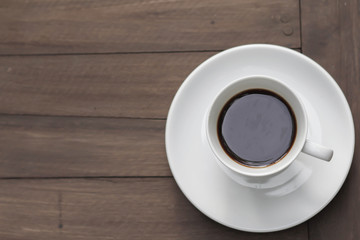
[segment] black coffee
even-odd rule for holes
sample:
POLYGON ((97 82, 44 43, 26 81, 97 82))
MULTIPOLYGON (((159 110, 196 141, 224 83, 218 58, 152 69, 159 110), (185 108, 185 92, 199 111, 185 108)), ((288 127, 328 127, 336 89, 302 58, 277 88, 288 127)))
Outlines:
POLYGON ((252 89, 241 93, 230 99, 225 105, 221 111, 218 121, 218 136, 221 144, 226 153, 234 160, 241 164, 251 167, 262 167, 270 165, 276 162, 286 155, 293 143, 296 132, 296 121, 292 110, 288 104, 283 98, 276 94, 267 90, 259 89, 252 89))

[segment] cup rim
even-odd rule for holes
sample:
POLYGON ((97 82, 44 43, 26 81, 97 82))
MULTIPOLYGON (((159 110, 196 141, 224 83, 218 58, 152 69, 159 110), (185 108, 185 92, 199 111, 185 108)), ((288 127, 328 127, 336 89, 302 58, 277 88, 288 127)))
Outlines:
MULTIPOLYGON (((285 169, 294 161, 301 151, 305 143, 307 134, 308 123, 304 105, 299 97, 294 91, 290 89, 287 85, 280 81, 271 77, 262 75, 250 75, 233 81, 220 90, 212 102, 207 112, 206 117, 206 137, 212 151, 219 162, 227 167, 233 171, 242 175, 253 177, 259 177, 272 175, 282 171, 285 169), (218 102, 224 91, 239 83, 241 81, 248 81, 255 78, 259 78, 266 79, 280 85, 297 100, 299 109, 302 113, 304 118, 303 123, 302 133, 303 137, 299 139, 300 132, 298 129, 294 139, 293 145, 297 141, 299 146, 295 149, 292 146, 285 156, 283 157, 275 163, 264 167, 254 167, 246 166, 237 162, 229 157, 227 153, 221 147, 221 150, 227 155, 226 160, 221 157, 213 143, 213 138, 211 135, 210 129, 211 113, 214 107, 216 102, 218 102), (288 157, 291 151, 293 156, 291 159, 288 157), (228 163, 230 162, 236 163, 236 165, 228 163), (257 171, 258 169, 262 169, 262 171, 257 171), (281 162, 284 164, 279 164, 281 162)), ((216 140, 219 141, 217 133, 216 135, 216 140)), ((245 91, 252 88, 248 88, 241 91, 245 91)), ((229 99, 234 96, 229 96, 228 100, 229 99)), ((295 120, 298 121, 296 117, 295 115, 295 120)), ((282 96, 285 100, 287 99, 282 96)), ((292 105, 289 103, 290 107, 292 105)), ((218 118, 216 122, 217 125, 218 118)))

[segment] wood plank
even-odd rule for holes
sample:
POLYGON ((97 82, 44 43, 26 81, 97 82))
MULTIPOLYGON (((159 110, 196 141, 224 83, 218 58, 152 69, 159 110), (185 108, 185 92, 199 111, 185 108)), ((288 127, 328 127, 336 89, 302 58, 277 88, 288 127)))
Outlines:
POLYGON ((91 176, 171 176, 165 152, 164 137, 165 120, 119 119, 110 118, 54 117, 8 116, 0 116, 0 177, 68 177, 91 176))
POLYGON ((201 53, 175 53, 141 54, 61 56, 0 57, 0 113, 75 116, 137 117, 144 118, 166 118, 173 97, 181 84, 192 70, 202 62, 217 52, 201 53))
POLYGON ((121 117, 166 118, 172 99, 180 85, 195 67, 215 53, 163 53, 161 54, 135 54, 101 55, 63 56, 0 57, 0 113, 22 114, 57 115, 74 116, 100 116, 121 117))
MULTIPOLYGON (((359 143, 360 139, 360 106, 359 102, 360 90, 360 30, 359 26, 360 18, 360 2, 355 0, 324 1, 302 0, 301 4, 302 20, 302 25, 303 53, 313 58, 327 69, 333 76, 339 84, 346 96, 351 108, 355 125, 356 142, 359 143)), ((360 150, 356 146, 352 166, 348 177, 343 187, 333 201, 320 213, 310 220, 309 232, 310 239, 324 240, 339 239, 360 239, 360 213, 357 208, 360 204, 360 190, 359 186, 360 178, 360 150)))
POLYGON ((197 1, 187 0, 113 0, 91 1, 69 0, 65 1, 45 0, 28 1, 24 0, 1 0, 0 8, 0 54, 78 53, 172 51, 205 50, 219 50, 247 43, 271 43, 296 48, 300 47, 298 0, 274 0, 270 1, 254 0, 244 0, 240 1, 232 0, 221 1, 213 0, 201 0, 197 1))
POLYGON ((211 220, 194 208, 179 190, 172 178, 150 179, 138 179, 101 179, 83 180, 79 179, 63 180, 4 180, 0 181, 0 239, 34 239, 38 240, 45 239, 123 239, 185 239, 220 239, 224 240, 228 239, 267 240, 275 239, 290 240, 307 240, 307 229, 305 224, 280 232, 261 234, 255 234, 238 231, 225 227, 211 220))

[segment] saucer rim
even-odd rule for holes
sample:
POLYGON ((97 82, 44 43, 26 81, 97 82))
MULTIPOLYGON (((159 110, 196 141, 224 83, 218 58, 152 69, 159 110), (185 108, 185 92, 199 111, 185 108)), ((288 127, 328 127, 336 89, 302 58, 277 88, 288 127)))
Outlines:
POLYGON ((344 94, 339 86, 329 73, 315 61, 304 55, 294 50, 281 46, 269 44, 249 44, 235 47, 225 50, 210 57, 195 68, 188 76, 181 85, 175 95, 170 106, 165 127, 165 143, 166 153, 170 169, 175 181, 182 192, 185 196, 198 210, 211 219, 225 226, 238 230, 250 232, 256 232, 260 233, 267 232, 274 232, 287 229, 298 225, 305 222, 313 217, 325 208, 334 198, 336 196, 343 185, 347 177, 352 164, 355 146, 355 130, 353 118, 349 105, 344 94), (170 160, 170 155, 168 147, 170 139, 169 133, 170 124, 169 120, 173 114, 176 105, 179 100, 178 100, 185 90, 189 83, 198 72, 202 70, 205 66, 214 61, 218 58, 235 51, 247 49, 251 49, 252 48, 256 49, 263 48, 284 51, 296 57, 308 62, 324 75, 329 80, 328 82, 335 88, 337 93, 340 97, 342 102, 342 107, 345 106, 346 118, 352 123, 347 127, 351 128, 351 136, 347 138, 352 142, 351 147, 351 157, 346 170, 346 174, 343 175, 339 185, 334 193, 319 209, 303 219, 279 226, 266 229, 248 228, 239 227, 225 222, 207 214, 203 209, 190 198, 184 190, 178 178, 174 173, 174 167, 170 160))

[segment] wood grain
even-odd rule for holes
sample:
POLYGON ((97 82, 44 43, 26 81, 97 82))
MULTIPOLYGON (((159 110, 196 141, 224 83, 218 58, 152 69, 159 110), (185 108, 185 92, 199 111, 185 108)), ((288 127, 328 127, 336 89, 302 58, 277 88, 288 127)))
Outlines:
POLYGON ((165 152, 164 139, 165 120, 119 119, 105 118, 51 117, 14 116, 0 116, 0 178, 25 177, 66 177, 95 176, 171 176, 165 152))
MULTIPOLYGON (((300 48, 299 0, 275 0, 271 1, 251 0, 199 1, 181 0, 105 0, 101 1, 79 0, 16 0, 1 0, 0 5, 0 121, 0 202, 0 239, 217 239, 248 239, 252 240, 275 239, 308 240, 307 223, 287 230, 268 234, 254 234, 233 230, 212 221, 193 207, 178 188, 171 175, 166 159, 164 143, 165 118, 174 94, 187 75, 200 63, 220 50, 247 43, 271 43, 294 48, 300 48), (184 54, 178 51, 191 51, 184 54)), ((311 233, 316 236, 318 231, 314 227, 311 233)))
POLYGON ((163 178, 159 179, 93 179, 83 180, 79 179, 61 180, 0 180, 0 239, 34 239, 38 240, 45 239, 119 239, 123 240, 128 239, 134 240, 139 239, 217 239, 221 240, 232 239, 265 240, 277 239, 288 240, 303 240, 307 239, 306 223, 285 231, 263 234, 255 234, 238 231, 225 227, 208 218, 193 207, 180 191, 172 178, 163 178))
MULTIPOLYGON (((303 53, 313 58, 327 69, 337 81, 344 92, 351 108, 354 120, 356 137, 355 142, 359 143, 360 139, 360 106, 359 102, 360 90, 360 30, 359 26, 360 16, 360 2, 355 0, 324 1, 302 0, 301 4, 303 37, 303 53)), ((360 190, 359 186, 360 178, 360 152, 356 144, 353 162, 349 175, 343 187, 333 201, 320 213, 310 220, 309 229, 309 233, 310 239, 324 240, 339 239, 360 239, 360 213, 357 208, 360 204, 360 190)))
POLYGON ((300 47, 298 0, 275 0, 271 1, 253 0, 238 1, 234 0, 219 1, 215 0, 202 0, 198 1, 184 0, 104 0, 100 1, 76 0, 57 1, 53 0, 37 0, 33 1, 21 0, 1 0, 0 8, 0 54, 78 53, 113 52, 183 51, 194 50, 219 50, 242 44, 260 42, 278 44, 295 48, 300 47))
POLYGON ((180 85, 195 67, 215 53, 162 53, 160 54, 131 54, 109 55, 55 56, 0 57, 0 113, 74 116, 100 116, 121 117, 166 118, 171 101, 180 85))

